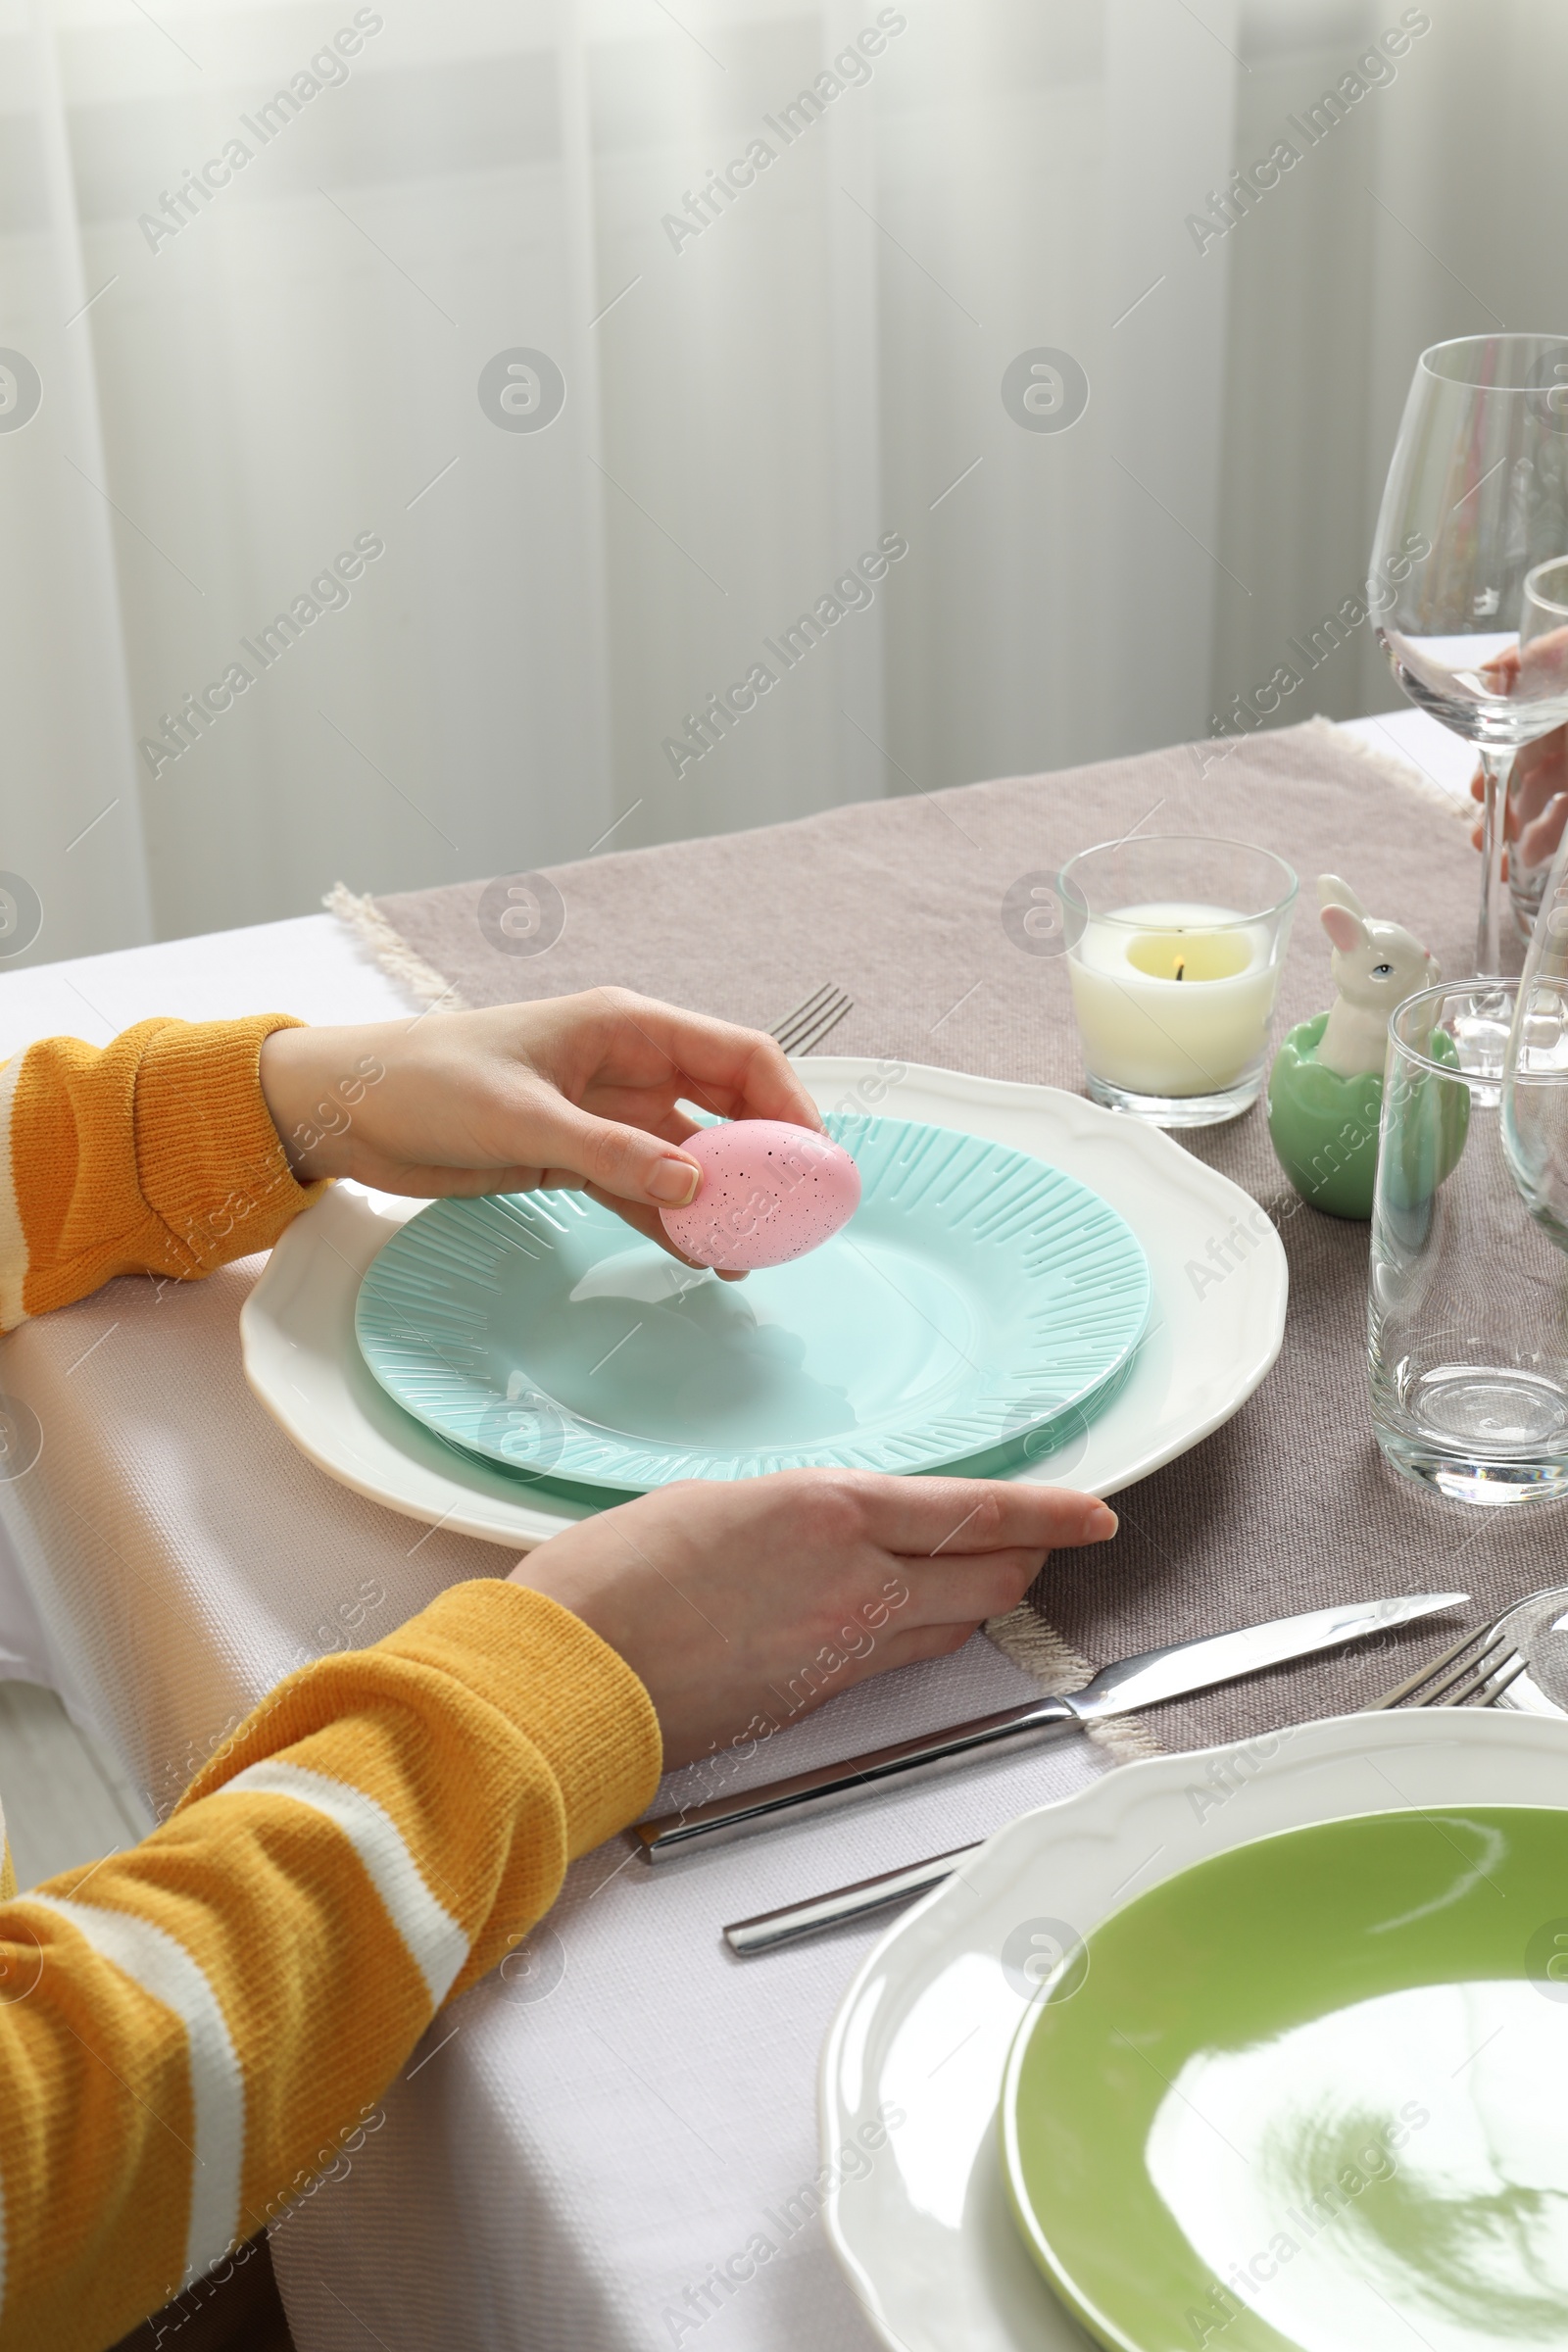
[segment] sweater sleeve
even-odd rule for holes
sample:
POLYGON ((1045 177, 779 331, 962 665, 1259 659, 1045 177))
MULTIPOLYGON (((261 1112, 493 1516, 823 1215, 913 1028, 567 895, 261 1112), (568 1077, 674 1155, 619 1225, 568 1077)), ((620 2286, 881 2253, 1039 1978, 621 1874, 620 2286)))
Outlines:
POLYGON ((270 1248, 292 1217, 324 1190, 297 1184, 261 1091, 259 1067, 262 1043, 275 1029, 297 1025, 284 1015, 262 1015, 229 1022, 143 1021, 99 1050, 67 1036, 32 1044, 0 1069, 0 1331, 84 1296, 115 1275, 144 1271, 180 1280, 196 1279, 232 1258, 270 1248))
POLYGON ((658 1785, 661 1740, 651 1701, 628 1667, 577 1619, 542 1595, 491 1580, 458 1586, 373 1648, 319 1661, 277 1687, 197 1778, 168 1822, 138 1845, 0 1905, 0 2352, 90 2352, 117 2338, 268 2221, 353 2145, 437 2008, 496 1964, 553 1900, 567 1862, 636 1817, 658 1785))

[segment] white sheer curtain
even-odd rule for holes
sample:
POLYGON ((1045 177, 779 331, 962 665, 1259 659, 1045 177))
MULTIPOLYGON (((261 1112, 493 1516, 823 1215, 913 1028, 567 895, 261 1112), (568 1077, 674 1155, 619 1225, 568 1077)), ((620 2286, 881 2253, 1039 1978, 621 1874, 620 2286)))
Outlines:
POLYGON ((33 960, 150 937, 154 918, 140 788, 134 765, 126 645, 115 556, 115 514, 104 494, 108 468, 85 275, 87 264, 77 220, 64 102, 50 31, 24 0, 0 0, 0 951, 33 960))
MULTIPOLYGON (((37 368, 42 405, 24 424, 0 375, 1 872, 21 873, 43 906, 29 960, 309 910, 334 878, 378 891, 519 867, 1197 735, 1285 660, 1284 643, 1355 589, 1397 402, 1421 343, 1488 322, 1560 323, 1565 292, 1549 163, 1568 34, 1552 0, 1447 0, 1346 119, 1220 237, 1189 225, 1404 13, 1390 0, 674 0, 148 1, 0 0, 0 344, 37 368), (1035 430, 1001 389, 1010 363, 1064 352, 1088 379, 1088 409, 1067 430, 1035 430), (480 402, 492 362, 512 406, 480 402)), ((1352 643, 1273 716, 1391 704, 1374 652, 1352 643)))

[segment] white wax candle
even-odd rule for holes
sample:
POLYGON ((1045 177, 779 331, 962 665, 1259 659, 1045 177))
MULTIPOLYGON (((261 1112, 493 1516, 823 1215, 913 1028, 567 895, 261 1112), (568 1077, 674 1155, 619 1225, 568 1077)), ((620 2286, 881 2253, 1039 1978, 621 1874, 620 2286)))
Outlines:
POLYGON ((1163 1098, 1199 1096, 1227 1089, 1257 1063, 1265 1048, 1279 974, 1271 959, 1271 927, 1219 906, 1158 902, 1126 906, 1107 916, 1092 917, 1069 956, 1069 971, 1086 1067, 1092 1074, 1129 1092, 1163 1098))

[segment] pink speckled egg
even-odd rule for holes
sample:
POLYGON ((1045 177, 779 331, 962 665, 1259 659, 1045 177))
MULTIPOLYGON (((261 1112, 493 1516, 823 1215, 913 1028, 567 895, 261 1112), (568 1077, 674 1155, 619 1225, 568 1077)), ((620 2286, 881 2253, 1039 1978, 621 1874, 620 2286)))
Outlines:
POLYGON ((680 1148, 698 1162, 704 1174, 697 1196, 687 1207, 660 1210, 667 1235, 686 1255, 700 1263, 731 1271, 762 1269, 794 1259, 820 1246, 845 1225, 861 1200, 859 1174, 851 1154, 822 1135, 787 1122, 744 1120, 704 1129, 680 1148))

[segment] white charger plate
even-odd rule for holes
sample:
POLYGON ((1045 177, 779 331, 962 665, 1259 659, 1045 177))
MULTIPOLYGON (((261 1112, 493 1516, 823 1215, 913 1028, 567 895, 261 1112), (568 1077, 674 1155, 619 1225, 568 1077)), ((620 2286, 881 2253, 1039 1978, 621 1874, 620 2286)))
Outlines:
POLYGON ((1009 2209, 1001 2161, 999 2111, 1008 2054, 1032 1997, 1030 1960, 1070 1946, 1132 1898, 1195 1863, 1274 1833, 1357 1815, 1466 1804, 1568 1805, 1568 1721, 1485 1710, 1448 1709, 1340 1718, 1286 1730, 1234 1747, 1143 1760, 1114 1770, 1084 1791, 1013 1821, 882 1937, 860 1967, 828 2031, 819 2073, 820 2138, 831 2188, 823 2212, 829 2238, 881 2342, 899 2352, 1082 2352, 1092 2342, 1037 2271, 1009 2209))
MULTIPOLYGON (((1275 1229, 1250 1197, 1156 1130, 1059 1090, 850 1057, 808 1056, 794 1065, 823 1111, 870 1109, 986 1137, 1053 1163, 1094 1190, 1124 1217, 1147 1254, 1153 1293, 1148 1329, 1125 1386, 1085 1431, 1007 1475, 1109 1495, 1187 1450, 1232 1416, 1269 1371, 1282 1343, 1287 1294, 1287 1259, 1275 1229), (1231 1242, 1231 1271, 1218 1275, 1209 1246, 1231 1242)), ((601 1499, 520 1486, 506 1470, 459 1453, 398 1407, 369 1374, 356 1341, 353 1315, 361 1279, 390 1232, 425 1204, 340 1185, 284 1232, 239 1318, 244 1368, 255 1395, 312 1461, 350 1488, 404 1514, 482 1538, 531 1546, 600 1507, 601 1499)))

